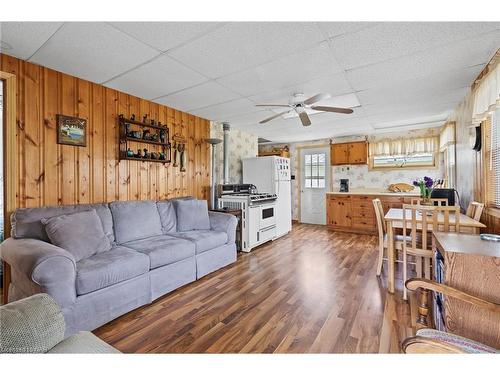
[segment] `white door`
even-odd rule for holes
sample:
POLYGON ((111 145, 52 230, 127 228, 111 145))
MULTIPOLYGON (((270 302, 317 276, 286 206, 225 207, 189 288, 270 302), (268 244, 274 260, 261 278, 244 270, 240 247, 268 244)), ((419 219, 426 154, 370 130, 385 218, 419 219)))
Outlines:
POLYGON ((326 224, 326 193, 329 189, 330 185, 330 151, 329 147, 322 147, 320 148, 311 148, 301 149, 300 162, 301 160, 301 167, 300 174, 301 178, 300 221, 303 223, 318 224, 326 224))

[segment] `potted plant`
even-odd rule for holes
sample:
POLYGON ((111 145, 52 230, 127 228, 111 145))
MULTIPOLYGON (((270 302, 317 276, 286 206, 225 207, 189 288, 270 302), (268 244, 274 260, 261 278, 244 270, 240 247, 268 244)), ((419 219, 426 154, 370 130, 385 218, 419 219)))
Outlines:
POLYGON ((431 177, 425 176, 423 177, 425 178, 413 181, 413 185, 420 188, 420 196, 422 199, 422 204, 425 205, 431 205, 431 201, 430 200, 432 192, 437 182, 435 183, 431 177))

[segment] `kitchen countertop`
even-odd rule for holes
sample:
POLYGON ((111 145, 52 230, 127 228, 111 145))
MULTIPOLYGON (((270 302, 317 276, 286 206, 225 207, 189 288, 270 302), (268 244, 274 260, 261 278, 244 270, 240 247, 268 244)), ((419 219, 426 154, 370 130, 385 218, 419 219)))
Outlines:
POLYGON ((420 196, 418 189, 414 189, 413 191, 409 192, 391 192, 386 190, 380 189, 371 189, 365 188, 367 189, 352 189, 348 192, 339 192, 333 191, 327 192, 327 194, 344 195, 376 195, 399 196, 413 196, 417 197, 420 196))

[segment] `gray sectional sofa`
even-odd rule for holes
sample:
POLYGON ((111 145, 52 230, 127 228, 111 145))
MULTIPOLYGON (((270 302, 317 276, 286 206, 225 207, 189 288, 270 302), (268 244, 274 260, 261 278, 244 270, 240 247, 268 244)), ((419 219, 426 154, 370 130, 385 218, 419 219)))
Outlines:
POLYGON ((138 307, 149 303, 161 296, 236 261, 236 249, 235 240, 237 220, 234 216, 216 212, 208 212, 205 201, 184 198, 165 201, 123 201, 106 204, 76 205, 17 209, 12 216, 12 236, 1 244, 1 258, 11 266, 11 283, 9 289, 9 301, 15 301, 37 293, 47 293, 55 299, 61 308, 66 322, 66 337, 80 331, 90 331, 138 307))

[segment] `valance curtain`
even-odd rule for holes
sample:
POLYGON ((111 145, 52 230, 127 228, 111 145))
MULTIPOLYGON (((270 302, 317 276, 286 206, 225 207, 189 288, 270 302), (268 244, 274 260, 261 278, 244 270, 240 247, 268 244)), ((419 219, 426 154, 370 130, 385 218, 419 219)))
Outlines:
POLYGON ((477 88, 473 93, 473 108, 472 121, 473 125, 478 125, 485 120, 498 108, 500 108, 500 64, 497 63, 495 68, 484 77, 477 88))
POLYGON ((409 155, 425 153, 436 153, 439 149, 439 138, 435 136, 431 136, 406 139, 408 138, 388 139, 384 139, 379 141, 371 142, 370 141, 369 148, 370 157, 379 156, 392 156, 409 155))
POLYGON ((455 144, 455 122, 448 122, 441 128, 439 140, 439 148, 440 152, 444 152, 448 146, 455 144))

